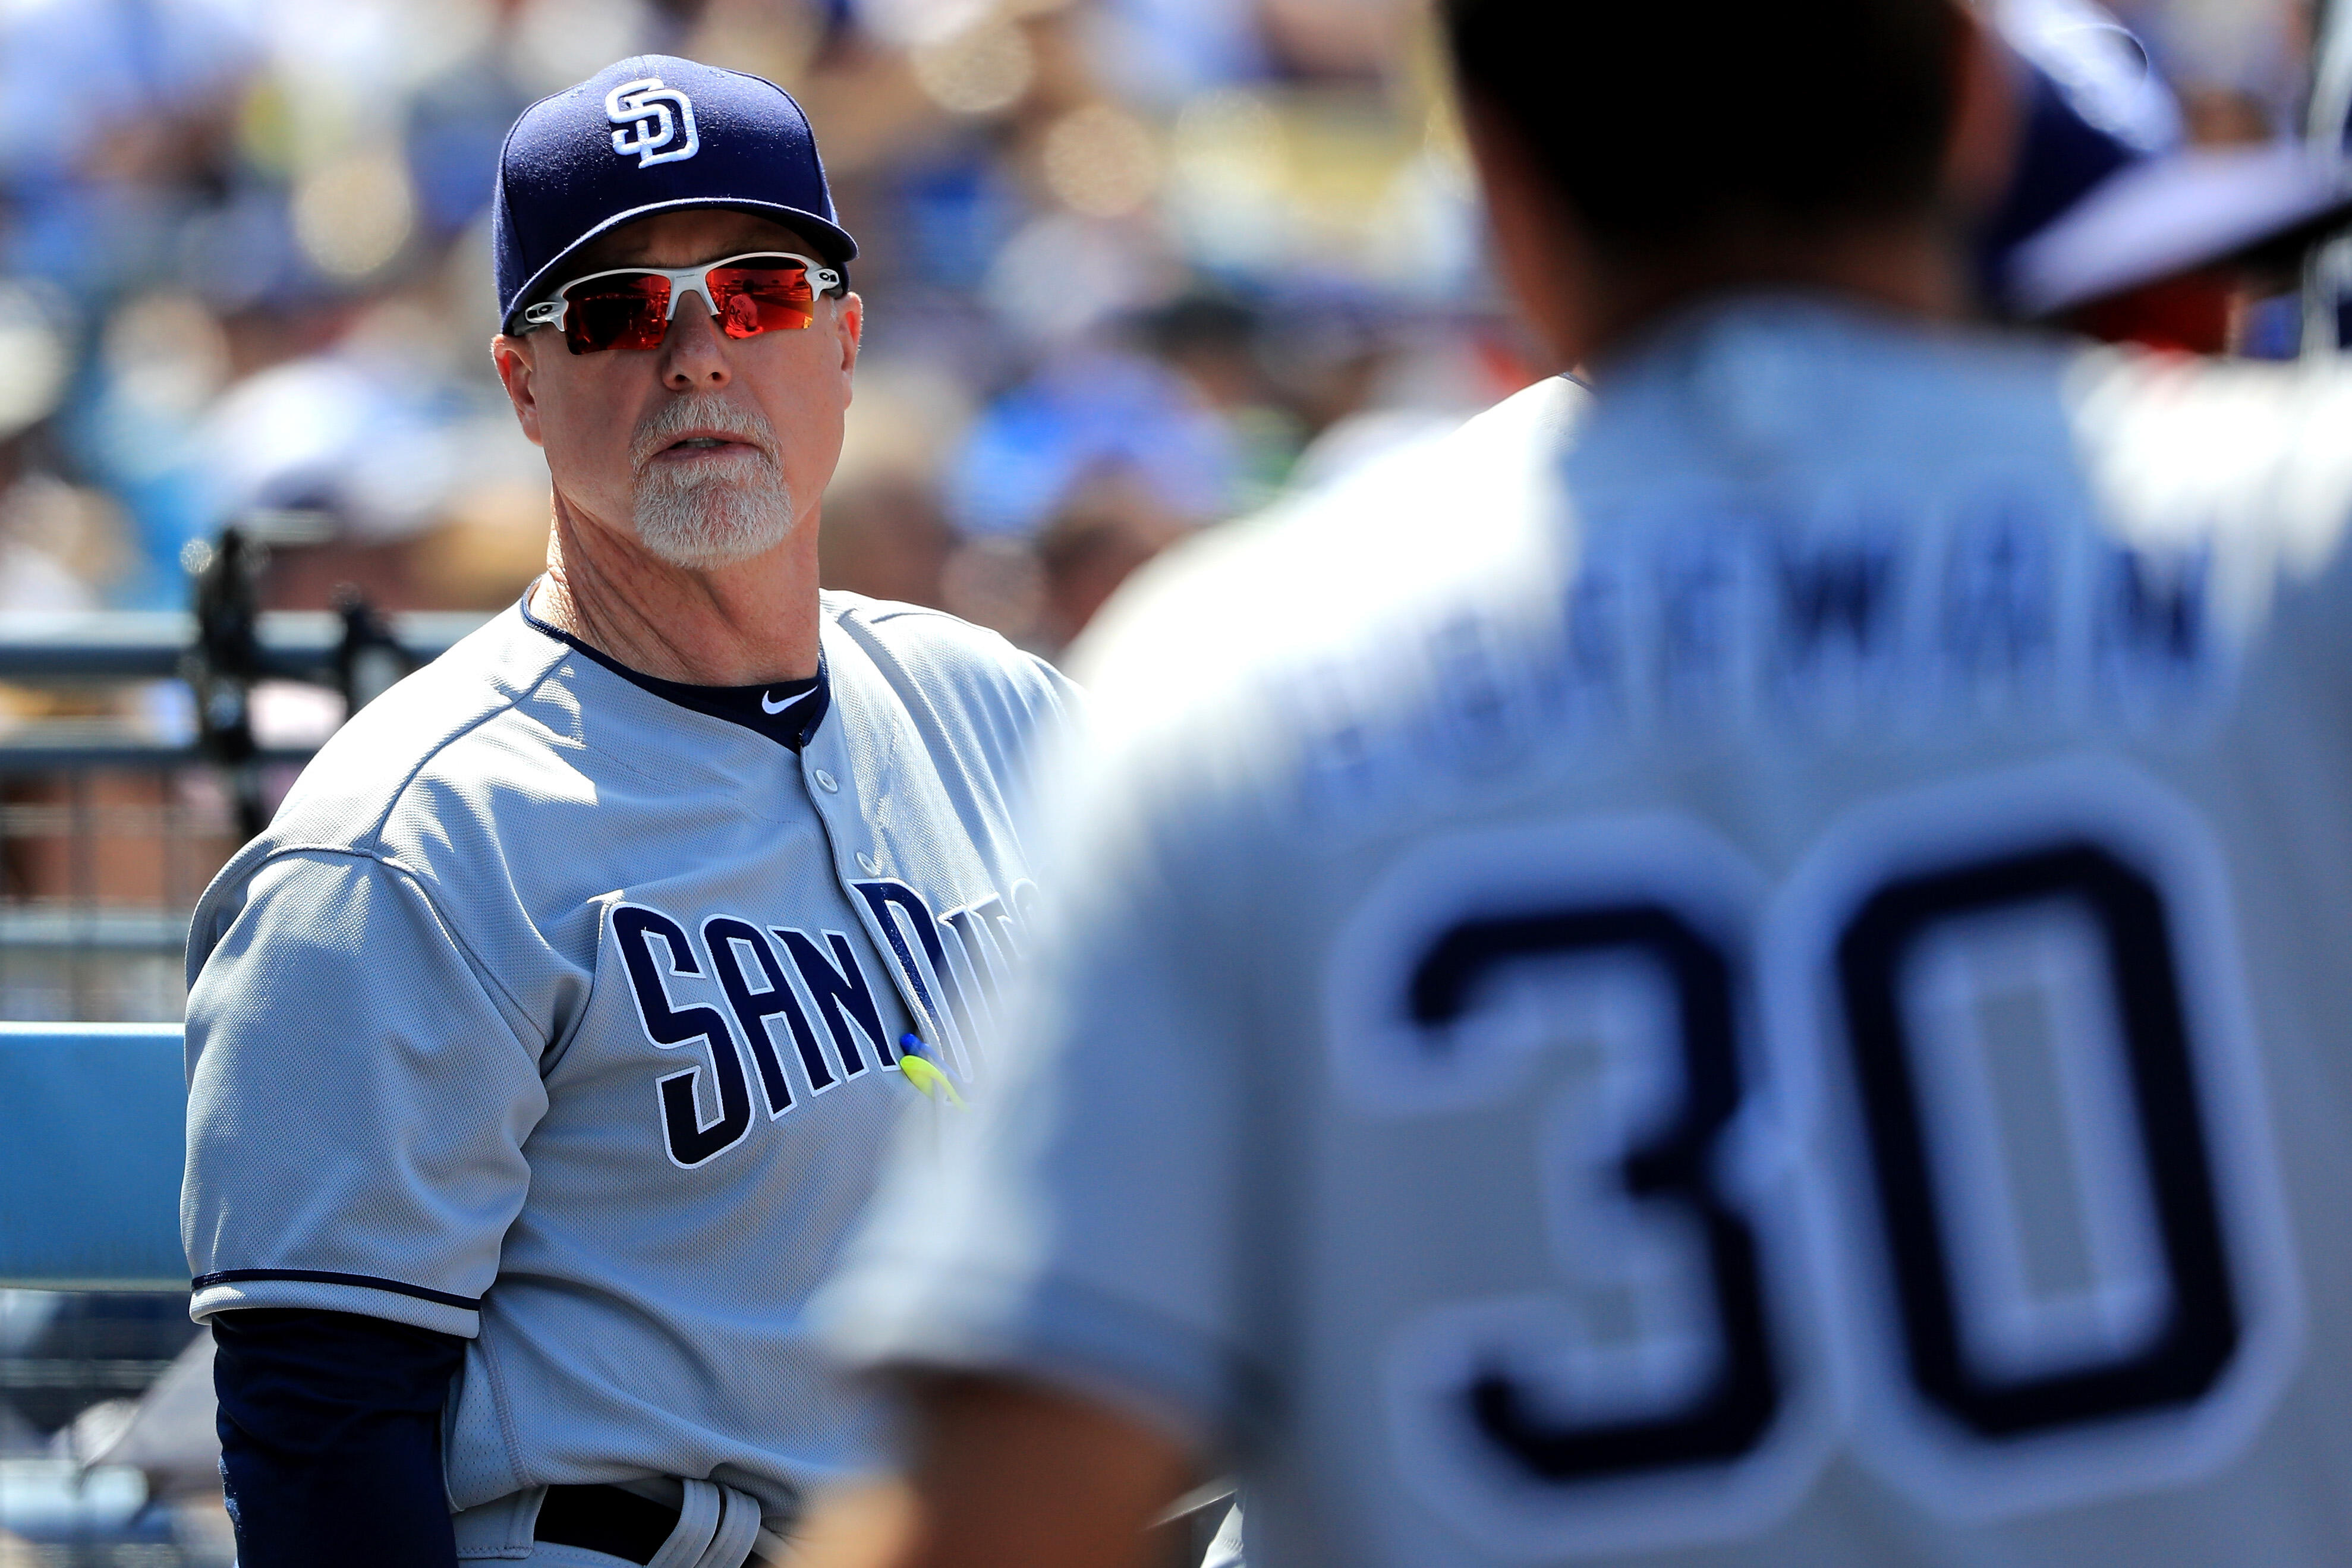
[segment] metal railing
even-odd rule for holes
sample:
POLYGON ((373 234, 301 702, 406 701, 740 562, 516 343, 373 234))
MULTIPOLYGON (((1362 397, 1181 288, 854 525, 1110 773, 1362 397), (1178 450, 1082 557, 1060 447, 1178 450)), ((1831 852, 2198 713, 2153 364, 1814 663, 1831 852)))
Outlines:
POLYGON ((0 1018, 176 1019, 183 1000, 177 959, 194 900, 228 854, 264 825, 271 802, 316 748, 255 732, 255 695, 273 682, 298 682, 340 694, 346 713, 482 623, 475 612, 379 616, 354 596, 332 612, 258 612, 232 533, 199 581, 195 610, 0 616, 0 687, 38 696, 34 714, 0 728, 0 1018), (168 700, 126 703, 123 693, 142 691, 168 700))
POLYGON ((355 600, 344 612, 263 612, 252 618, 249 636, 228 660, 213 654, 205 623, 189 612, 12 613, 0 616, 0 685, 77 690, 173 679, 212 689, 213 703, 195 706, 192 733, 173 737, 120 718, 32 719, 0 739, 0 777, 97 769, 162 773, 207 764, 300 763, 314 748, 262 746, 250 732, 251 688, 269 679, 304 682, 339 690, 354 709, 482 624, 485 617, 474 612, 411 613, 381 619, 355 600))
POLYGON ((0 615, 0 691, 9 698, 0 732, 0 1019, 156 1021, 165 1031, 59 1029, 60 1051, 120 1047, 121 1060, 80 1062, 79 1110, 31 1115, 37 1085, 10 1080, 0 1105, 11 1121, 0 1155, 0 1568, 225 1568, 234 1556, 207 1464, 152 1451, 155 1405, 182 1385, 206 1398, 205 1367, 180 1357, 194 1343, 176 1239, 177 1110, 177 1027, 184 1004, 182 953, 192 905, 219 867, 254 831, 331 723, 296 744, 255 732, 255 696, 279 681, 334 691, 346 714, 482 623, 480 614, 378 616, 353 596, 333 612, 261 612, 255 606, 253 557, 231 533, 208 555, 191 612, 0 615), (132 1207, 143 1227, 121 1258, 104 1248, 65 1274, 16 1256, 40 1238, 90 1244, 132 1207), (38 1154, 26 1129, 39 1125, 69 1142, 38 1154), (136 1204, 113 1189, 136 1175, 136 1204), (114 1124, 140 1108, 140 1127, 114 1124))
MULTIPOLYGON (((208 1343, 188 1321, 175 1215, 185 1095, 180 1073, 181 956, 192 903, 220 864, 261 821, 274 775, 288 779, 314 748, 265 744, 253 731, 255 689, 275 680, 335 689, 349 711, 482 623, 479 614, 374 616, 355 603, 331 613, 260 613, 200 588, 198 612, 0 616, 0 686, 90 699, 160 682, 185 687, 178 734, 129 710, 31 717, 0 735, 0 1015, 79 1020, 51 1027, 0 1022, 0 1568, 230 1568, 234 1552, 211 1467, 208 1343), (104 1019, 155 1019, 152 1027, 100 1024, 104 1019)), ((1197 1563, 1226 1506, 1212 1489, 1190 1498, 1155 1530, 1154 1557, 1172 1568, 1197 1563)))

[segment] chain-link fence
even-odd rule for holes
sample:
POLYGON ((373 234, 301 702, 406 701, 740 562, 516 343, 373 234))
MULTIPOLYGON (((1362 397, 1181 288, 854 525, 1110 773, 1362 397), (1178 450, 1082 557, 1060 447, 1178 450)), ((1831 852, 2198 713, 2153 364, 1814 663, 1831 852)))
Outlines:
MULTIPOLYGON (((310 753, 349 710, 479 623, 479 616, 377 616, 354 599, 336 612, 263 614, 253 605, 253 562, 232 532, 204 563, 194 612, 0 616, 0 1018, 23 1021, 177 1022, 185 1005, 182 953, 190 911, 212 875, 262 823, 310 753)), ((37 1281, 0 1280, 0 1568, 201 1568, 234 1559, 207 1444, 209 1377, 182 1291, 22 1289, 37 1281)))

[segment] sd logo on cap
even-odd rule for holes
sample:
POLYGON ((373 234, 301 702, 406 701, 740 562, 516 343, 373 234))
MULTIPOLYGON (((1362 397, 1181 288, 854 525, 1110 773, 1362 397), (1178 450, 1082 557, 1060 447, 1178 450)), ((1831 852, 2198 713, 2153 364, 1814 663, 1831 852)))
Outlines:
POLYGON ((856 255, 856 243, 839 225, 808 119, 788 92, 760 77, 667 56, 641 56, 617 62, 588 80, 541 100, 523 111, 502 147, 493 205, 493 232, 502 331, 517 331, 519 311, 552 283, 569 257, 611 228, 671 208, 718 207, 757 213, 788 224, 836 269, 856 255))
POLYGON ((639 167, 693 157, 700 147, 692 103, 684 92, 665 87, 659 78, 644 78, 616 86, 605 95, 607 119, 623 129, 612 132, 614 153, 623 155, 639 154, 639 167), (666 152, 677 138, 682 127, 683 144, 666 152), (672 119, 670 104, 677 105, 677 120, 672 119))

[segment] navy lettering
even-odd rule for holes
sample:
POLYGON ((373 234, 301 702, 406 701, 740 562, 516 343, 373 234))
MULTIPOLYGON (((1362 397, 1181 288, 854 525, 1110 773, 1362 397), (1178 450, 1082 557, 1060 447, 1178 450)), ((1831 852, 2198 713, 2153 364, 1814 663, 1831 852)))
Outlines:
POLYGON ((1507 742, 1508 732, 1508 700, 1486 635, 1475 618, 1464 616, 1448 621, 1434 636, 1431 652, 1437 676, 1449 699, 1441 710, 1464 742, 1474 752, 1488 751, 1507 742))
POLYGON ((1878 640, 1893 571, 1893 555, 1881 547, 1852 546, 1822 550, 1809 555, 1783 552, 1778 563, 1786 658, 1792 665, 1818 658, 1832 637, 1845 642, 1856 657, 1871 653, 1878 640))
MULTIPOLYGON (((706 921, 702 936, 716 973, 758 1068, 772 1120, 791 1108, 794 1098, 767 1026, 769 1017, 785 1016, 796 1041, 810 1035, 810 1028, 768 939, 753 925, 734 917, 718 916, 706 921), (765 981, 765 987, 751 987, 740 953, 748 949, 765 981)), ((804 1066, 810 1068, 812 1089, 821 1089, 831 1081, 820 1060, 808 1061, 814 1041, 803 1047, 804 1066)))
POLYGON ((971 1010, 961 983, 950 964, 941 935, 941 926, 919 894, 901 881, 883 880, 852 884, 864 899, 924 1009, 950 1036, 949 1046, 962 1058, 962 1040, 973 1038, 971 1010), (921 963, 908 946, 905 929, 910 925, 922 949, 921 963), (924 978, 927 968, 937 983, 937 997, 924 978), (908 917, 902 922, 894 910, 908 917))
POLYGON ((1571 696, 1580 700, 1616 706, 1623 679, 1624 608, 1618 581, 1611 570, 1596 564, 1579 574, 1567 596, 1564 632, 1565 674, 1571 696))
POLYGON ((702 1121, 698 1092, 702 1068, 698 1065, 659 1079, 657 1089, 669 1158, 682 1168, 695 1168, 740 1142, 749 1131, 752 1119, 748 1081, 737 1046, 723 1016, 708 1005, 673 1006, 664 976, 701 974, 688 933, 669 917, 640 906, 620 905, 614 910, 611 922, 646 1038, 664 1050, 696 1042, 707 1047, 717 1089, 719 1114, 710 1123, 702 1121), (648 939, 658 937, 669 952, 666 966, 656 963, 648 939))
POLYGON ((2107 643, 2128 658, 2185 667, 2199 664, 2205 649, 2206 557, 2202 554, 2176 556, 2159 563, 2128 551, 2114 554, 2102 619, 2107 643))
POLYGON ((949 912, 942 920, 958 934, 983 1001, 992 1009, 1000 1000, 1002 982, 1011 974, 1011 958, 1018 952, 1011 938, 1013 922, 1001 899, 992 894, 988 899, 949 912))
POLYGON ((1670 683, 1680 684, 1721 678, 1730 664, 1736 579, 1731 564, 1715 551, 1701 549, 1662 567, 1658 590, 1661 647, 1665 675, 1670 683))
MULTIPOLYGON (((842 932, 823 932, 834 953, 832 961, 804 931, 784 928, 772 928, 786 950, 830 1032, 845 1072, 852 1077, 866 1069, 850 1029, 854 1024, 874 1047, 878 1064, 888 1068, 896 1058, 880 1019, 878 1009, 850 939, 842 932)), ((814 1074, 823 1069, 820 1054, 804 1021, 796 1020, 796 1034, 805 1063, 814 1074)))
POLYGON ((1959 535, 1953 544, 1943 584, 1943 640, 1950 658, 1961 670, 1974 673, 2011 672, 2045 655, 2053 637, 2053 589, 2046 540, 2006 517, 1992 526, 1959 535))

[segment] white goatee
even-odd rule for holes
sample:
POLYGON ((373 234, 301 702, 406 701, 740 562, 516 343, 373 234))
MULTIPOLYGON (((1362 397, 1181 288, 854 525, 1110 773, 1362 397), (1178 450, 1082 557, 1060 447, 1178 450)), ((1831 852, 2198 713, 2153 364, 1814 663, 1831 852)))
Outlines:
POLYGON ((759 410, 715 397, 680 396, 660 405, 639 426, 632 440, 634 522, 640 543, 659 560, 685 569, 706 570, 749 559, 773 548, 791 533, 796 510, 775 458, 777 441, 772 426, 759 410), (703 472, 651 460, 688 430, 709 430, 738 437, 758 452, 758 460, 733 458, 719 472, 703 472))

